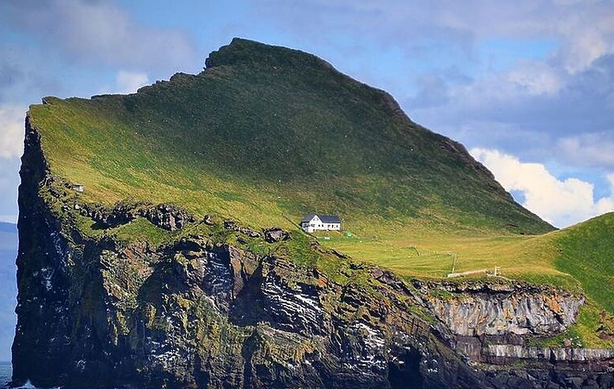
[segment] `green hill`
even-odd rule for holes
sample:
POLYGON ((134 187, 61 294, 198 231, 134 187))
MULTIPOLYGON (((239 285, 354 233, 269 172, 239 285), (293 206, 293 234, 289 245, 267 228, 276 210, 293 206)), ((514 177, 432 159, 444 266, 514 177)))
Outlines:
MULTIPOLYGON (((84 185, 85 191, 77 194, 80 203, 112 207, 119 202, 172 203, 200 217, 210 213, 256 228, 279 226, 293 230, 304 214, 314 212, 340 214, 344 228, 354 234, 327 233, 317 236, 321 244, 361 260, 377 263, 405 277, 441 278, 453 269, 458 272, 477 271, 499 267, 505 277, 562 286, 586 294, 588 303, 582 310, 579 323, 570 331, 589 346, 612 345, 614 337, 614 294, 611 237, 614 215, 608 215, 560 232, 515 202, 486 168, 474 160, 462 145, 411 122, 391 96, 343 75, 323 60, 302 52, 239 39, 211 54, 202 73, 195 75, 179 74, 127 96, 110 95, 84 99, 44 98, 44 104, 30 107, 29 123, 40 135, 42 151, 53 177, 84 185)), ((74 212, 82 234, 108 234, 127 240, 148 240, 152 246, 181 235, 160 229, 141 217, 119 227, 96 229, 95 222, 74 212)), ((291 246, 293 260, 320 261, 310 250, 311 241, 295 231, 291 246)), ((337 262, 321 263, 336 271, 337 262)))
POLYGON ((160 82, 127 96, 99 96, 90 100, 45 98, 43 105, 32 106, 29 113, 32 126, 40 132, 44 152, 54 174, 85 185, 84 201, 109 204, 122 200, 176 203, 197 214, 214 213, 257 227, 280 225, 290 229, 306 213, 315 211, 339 214, 347 227, 363 234, 380 235, 395 229, 458 231, 477 231, 500 234, 535 234, 550 231, 552 227, 513 201, 487 170, 467 153, 462 145, 413 123, 402 111, 391 96, 343 75, 323 60, 302 52, 235 38, 231 44, 211 54, 205 71, 197 75, 177 74, 166 82, 160 82))
POLYGON ((609 213, 584 222, 553 234, 553 239, 559 249, 555 258, 554 265, 558 270, 570 275, 579 282, 588 299, 586 307, 581 313, 578 326, 575 331, 584 342, 596 346, 606 345, 614 348, 614 213, 609 213))
POLYGON ((614 214, 610 213, 593 219, 557 233, 557 240, 561 249, 561 254, 556 258, 555 266, 560 270, 570 274, 581 282, 584 289, 600 304, 614 315, 614 214))
MULTIPOLYGON (((484 166, 474 160, 462 145, 411 122, 390 95, 345 76, 324 61, 304 52, 238 39, 209 56, 205 70, 197 75, 179 74, 127 96, 109 95, 85 99, 44 98, 44 104, 30 107, 29 123, 40 134, 43 152, 54 176, 86 187, 78 201, 110 207, 119 202, 173 203, 199 216, 212 213, 258 229, 277 225, 291 230, 304 214, 316 211, 341 215, 344 229, 354 232, 352 238, 338 233, 319 234, 320 243, 358 259, 379 264, 407 277, 441 277, 453 270, 461 272, 501 267, 504 275, 534 282, 555 284, 574 289, 582 287, 595 307, 614 314, 609 227, 611 214, 559 232, 512 200, 484 166)), ((154 245, 165 240, 168 233, 140 218, 131 224, 106 231, 128 239, 149 239, 154 245)))

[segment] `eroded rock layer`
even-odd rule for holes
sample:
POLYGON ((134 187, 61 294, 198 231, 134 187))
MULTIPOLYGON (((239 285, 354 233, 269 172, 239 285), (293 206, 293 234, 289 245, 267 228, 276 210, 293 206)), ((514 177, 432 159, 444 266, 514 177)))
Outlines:
POLYGON ((502 283, 439 283, 434 286, 436 290, 444 292, 444 296, 429 294, 428 284, 417 282, 426 294, 429 307, 438 319, 445 323, 450 330, 457 335, 465 336, 500 335, 512 334, 521 335, 543 335, 560 333, 573 324, 584 299, 562 291, 558 291, 553 288, 522 284, 502 283))

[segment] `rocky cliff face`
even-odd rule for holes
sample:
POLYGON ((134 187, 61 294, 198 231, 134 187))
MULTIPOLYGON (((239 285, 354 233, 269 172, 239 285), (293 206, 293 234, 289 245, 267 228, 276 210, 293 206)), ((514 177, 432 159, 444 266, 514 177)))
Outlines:
MULTIPOLYGON (((183 233, 161 245, 123 241, 112 234, 114 228, 142 219, 167 231, 184 231, 199 220, 172 207, 137 206, 100 212, 82 204, 49 173, 36 130, 28 126, 20 192, 20 244, 18 262, 19 295, 17 332, 13 348, 14 385, 30 381, 37 386, 155 388, 471 388, 612 387, 607 361, 593 367, 560 366, 541 360, 526 368, 484 368, 458 350, 459 336, 476 339, 475 335, 560 331, 572 323, 582 298, 557 294, 555 290, 452 291, 466 296, 447 300, 434 298, 430 285, 409 285, 389 272, 352 261, 319 248, 316 243, 302 251, 291 248, 296 240, 308 238, 276 230, 258 231, 205 218, 200 224, 208 226, 199 233, 183 233), (316 254, 316 263, 301 259, 316 254), (84 234, 84 225, 92 229, 94 235, 84 234), (330 272, 318 260, 335 268, 330 272)), ((495 349, 493 353, 511 360, 524 357, 495 349)), ((474 361, 484 361, 482 344, 474 361)))
POLYGON ((415 282, 427 296, 428 305, 437 318, 443 322, 454 334, 462 336, 503 335, 511 334, 522 335, 543 335, 560 333, 573 324, 584 299, 552 288, 508 283, 473 284, 469 283, 440 283, 433 285, 415 282), (443 297, 428 293, 433 289, 447 293, 443 297))

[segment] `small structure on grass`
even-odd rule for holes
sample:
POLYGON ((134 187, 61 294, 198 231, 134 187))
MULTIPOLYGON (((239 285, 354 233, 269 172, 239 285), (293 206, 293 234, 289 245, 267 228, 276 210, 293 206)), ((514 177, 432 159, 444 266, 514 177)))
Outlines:
POLYGON ((84 186, 83 184, 75 183, 73 185, 72 183, 71 189, 77 192, 81 192, 81 194, 84 190, 84 186))
POLYGON ((308 214, 301 220, 300 225, 303 230, 309 233, 316 231, 337 231, 341 230, 341 221, 339 216, 335 215, 313 214, 308 214))
POLYGON ((448 278, 452 278, 465 277, 479 275, 484 274, 490 277, 497 277, 507 279, 501 275, 501 267, 495 265, 494 270, 488 269, 484 269, 476 270, 461 272, 460 273, 456 272, 448 273, 446 277, 448 278))

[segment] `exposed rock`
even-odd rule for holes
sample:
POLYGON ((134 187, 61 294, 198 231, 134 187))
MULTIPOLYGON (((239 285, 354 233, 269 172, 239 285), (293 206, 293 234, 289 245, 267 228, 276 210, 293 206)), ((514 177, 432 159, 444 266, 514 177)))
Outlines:
POLYGON ((289 239, 290 238, 290 234, 282 229, 280 228, 272 228, 264 230, 264 237, 266 241, 270 243, 277 242, 289 239))
POLYGON ((236 231, 241 233, 252 238, 262 237, 262 234, 248 227, 242 226, 237 224, 235 221, 231 220, 225 220, 224 223, 224 228, 228 229, 229 230, 236 231))
POLYGON ((336 256, 343 259, 347 259, 348 257, 348 256, 334 249, 331 249, 331 252, 336 256))
POLYGON ((426 293, 428 303, 435 316, 457 335, 468 336, 517 334, 521 335, 530 334, 539 335, 560 333, 574 323, 577 314, 584 301, 583 297, 578 297, 557 289, 548 287, 538 287, 524 284, 494 283, 476 283, 442 284, 434 288, 421 286, 426 293), (439 290, 447 293, 447 297, 442 298, 432 291, 439 290))
POLYGON ((89 217, 98 223, 98 228, 113 228, 130 222, 140 216, 146 218, 153 224, 164 229, 171 231, 177 230, 183 228, 187 222, 195 222, 195 217, 183 209, 167 204, 160 204, 156 206, 141 203, 131 204, 120 203, 111 209, 107 209, 101 206, 85 205, 82 209, 81 214, 89 217))
POLYGON ((203 223, 210 226, 215 225, 215 222, 213 220, 213 216, 211 215, 205 215, 203 219, 203 223))
POLYGON ((98 223, 101 228, 111 228, 126 224, 135 219, 139 216, 136 208, 132 205, 123 204, 119 204, 109 210, 99 206, 98 207, 89 205, 84 206, 83 209, 82 215, 87 216, 91 218, 98 223))
POLYGON ((140 210, 140 215, 147 218, 152 223, 164 229, 172 231, 183 228, 186 223, 195 221, 195 217, 184 210, 169 204, 161 204, 157 206, 145 208, 140 210))
POLYGON ((553 348, 531 347, 518 345, 500 344, 489 344, 485 346, 484 355, 490 357, 506 360, 513 359, 522 359, 541 360, 560 362, 575 362, 604 361, 614 359, 614 350, 610 349, 565 348, 553 348))

